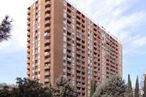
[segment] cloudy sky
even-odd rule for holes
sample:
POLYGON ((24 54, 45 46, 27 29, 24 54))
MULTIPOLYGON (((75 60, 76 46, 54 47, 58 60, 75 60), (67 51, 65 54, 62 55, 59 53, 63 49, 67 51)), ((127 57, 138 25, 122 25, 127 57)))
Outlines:
MULTIPOLYGON (((144 0, 67 0, 70 2, 76 7, 89 17, 98 24, 105 27, 108 32, 117 37, 122 44, 123 46, 123 77, 126 81, 127 79, 127 74, 131 74, 132 80, 135 81, 137 74, 141 79, 141 77, 146 70, 146 6, 145 8, 146 1, 144 0)), ((15 82, 16 77, 25 77, 26 75, 26 41, 27 37, 26 36, 27 32, 26 27, 27 29, 27 9, 30 4, 32 4, 33 0, 0 0, 0 22, 5 15, 10 15, 13 19, 13 28, 11 40, 0 43, 0 82, 13 83, 15 82)))

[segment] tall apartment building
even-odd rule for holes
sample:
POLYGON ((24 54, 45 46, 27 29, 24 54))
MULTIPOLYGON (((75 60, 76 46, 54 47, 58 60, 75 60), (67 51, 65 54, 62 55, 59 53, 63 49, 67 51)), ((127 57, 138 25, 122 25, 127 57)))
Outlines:
POLYGON ((82 13, 69 3, 64 0, 38 0, 33 3, 28 9, 28 31, 27 38, 27 74, 30 79, 39 79, 41 83, 47 84, 49 83, 54 84, 57 78, 61 75, 67 76, 65 77, 72 82, 72 84, 76 86, 79 93, 80 97, 88 97, 90 94, 90 85, 91 79, 93 79, 100 83, 104 80, 111 77, 111 75, 117 74, 122 77, 122 51, 120 43, 114 38, 110 35, 101 27, 97 25, 82 13))

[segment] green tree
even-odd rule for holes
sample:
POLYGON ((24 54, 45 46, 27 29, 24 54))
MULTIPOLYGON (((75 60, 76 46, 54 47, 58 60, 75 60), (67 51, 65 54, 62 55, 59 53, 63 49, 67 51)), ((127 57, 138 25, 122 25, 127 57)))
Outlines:
POLYGON ((71 84, 65 77, 61 76, 56 82, 56 84, 54 88, 53 89, 53 97, 77 97, 77 91, 75 87, 71 85, 71 84))
POLYGON ((0 92, 0 97, 10 97, 10 93, 9 88, 6 84, 5 86, 1 87, 0 92))
POLYGON ((135 97, 139 97, 139 83, 138 78, 137 76, 135 87, 135 97))
POLYGON ((133 93, 131 80, 129 73, 128 75, 128 84, 127 93, 128 97, 133 97, 133 93))
POLYGON ((52 89, 51 86, 44 86, 44 85, 40 83, 39 84, 37 80, 30 80, 26 78, 17 78, 17 83, 16 81, 17 85, 14 87, 5 85, 1 85, 0 88, 0 97, 53 97, 52 93, 52 89))
POLYGON ((0 42, 3 42, 1 41, 6 40, 10 38, 10 34, 12 26, 11 22, 12 24, 12 20, 9 19, 9 16, 5 16, 5 17, 2 21, 0 25, 0 42))
POLYGON ((125 97, 125 93, 126 93, 127 86, 124 81, 125 80, 121 80, 123 79, 119 77, 115 75, 116 76, 114 76, 110 79, 104 82, 98 86, 93 96, 94 97, 125 97))
POLYGON ((90 97, 92 97, 94 93, 96 90, 97 84, 96 86, 96 82, 93 78, 90 83, 90 97))
POLYGON ((18 88, 13 89, 13 93, 15 96, 13 97, 51 97, 52 96, 48 87, 46 87, 42 84, 40 82, 39 84, 37 80, 30 80, 25 78, 21 79, 23 78, 17 78, 17 84, 18 88))
POLYGON ((146 97, 146 76, 145 74, 144 83, 144 92, 143 97, 146 97))

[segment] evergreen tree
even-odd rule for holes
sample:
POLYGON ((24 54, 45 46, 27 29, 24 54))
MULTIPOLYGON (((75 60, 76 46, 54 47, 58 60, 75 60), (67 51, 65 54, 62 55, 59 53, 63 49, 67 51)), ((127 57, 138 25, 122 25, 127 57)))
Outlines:
POLYGON ((0 42, 3 42, 1 41, 6 40, 10 38, 10 33, 12 26, 11 22, 12 24, 12 20, 9 19, 9 16, 5 16, 5 17, 2 21, 0 25, 0 42))
POLYGON ((146 76, 145 74, 144 85, 144 92, 143 97, 146 97, 146 76))
POLYGON ((75 87, 71 85, 71 84, 65 77, 61 76, 57 81, 55 86, 53 90, 53 97, 77 97, 77 91, 75 87))
POLYGON ((135 97, 139 97, 139 83, 138 78, 137 76, 135 87, 135 97))
POLYGON ((128 84, 127 93, 128 97, 133 97, 133 93, 131 80, 129 73, 128 75, 128 84))
POLYGON ((110 79, 104 82, 97 87, 96 91, 93 96, 94 97, 125 97, 125 93, 126 93, 127 86, 124 81, 125 80, 121 80, 123 79, 117 76, 115 76, 110 79))

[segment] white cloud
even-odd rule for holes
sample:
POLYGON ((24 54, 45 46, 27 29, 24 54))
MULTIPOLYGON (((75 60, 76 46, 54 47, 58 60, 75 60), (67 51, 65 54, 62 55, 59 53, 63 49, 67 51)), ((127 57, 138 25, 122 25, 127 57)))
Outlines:
MULTIPOLYGON (((122 16, 118 18, 114 19, 109 22, 109 24, 107 24, 106 28, 111 31, 112 31, 112 32, 115 36, 117 32, 118 34, 122 32, 124 29, 129 28, 130 31, 130 28, 137 26, 138 24, 139 23, 143 21, 146 15, 146 13, 142 11, 139 12, 136 12, 132 13, 129 15, 122 16)), ((127 32, 130 33, 132 32, 127 32)))
POLYGON ((124 44, 123 42, 124 46, 124 55, 127 56, 128 55, 133 56, 133 55, 137 56, 141 56, 146 55, 146 36, 143 36, 139 34, 133 36, 132 35, 129 37, 127 37, 127 40, 126 38, 124 44))
POLYGON ((141 36, 143 37, 140 37, 137 39, 133 41, 133 45, 137 47, 146 47, 146 36, 141 36))

